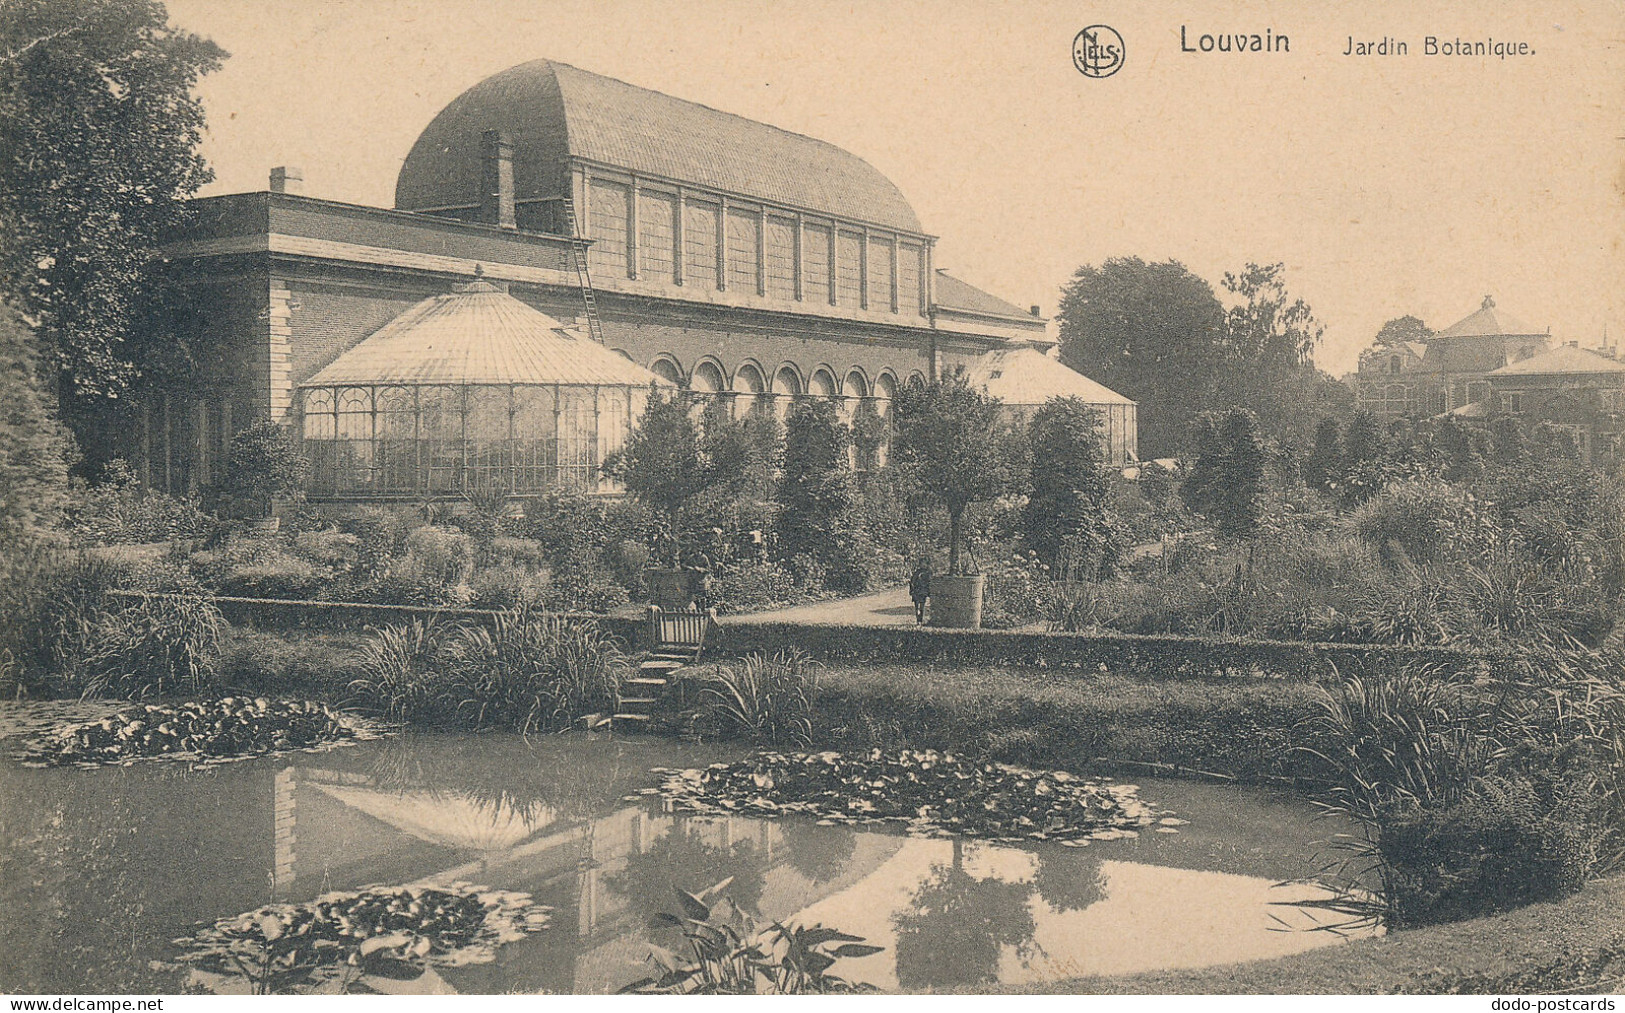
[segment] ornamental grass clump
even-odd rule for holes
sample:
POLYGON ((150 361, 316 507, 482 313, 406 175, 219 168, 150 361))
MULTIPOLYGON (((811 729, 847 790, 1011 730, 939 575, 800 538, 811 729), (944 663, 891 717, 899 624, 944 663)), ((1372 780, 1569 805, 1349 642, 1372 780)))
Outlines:
POLYGON ((501 729, 524 733, 564 729, 579 715, 611 709, 616 689, 630 666, 619 642, 596 625, 521 607, 496 614, 489 624, 446 629, 424 621, 386 627, 371 635, 362 652, 362 677, 350 683, 350 693, 357 703, 394 722, 475 729, 501 729))
POLYGON ((1465 673, 1419 664, 1347 678, 1324 694, 1321 711, 1304 730, 1327 748, 1313 751, 1336 779, 1327 807, 1358 824, 1360 831, 1337 842, 1348 855, 1328 868, 1338 896, 1325 904, 1355 920, 1401 928, 1473 917, 1572 893, 1592 877, 1625 866, 1625 693, 1619 684, 1617 657, 1536 647, 1491 659, 1485 673, 1465 673))
POLYGON ((819 663, 797 647, 768 656, 755 652, 737 663, 717 666, 712 675, 703 682, 700 689, 701 706, 724 737, 740 737, 758 744, 805 748, 811 745, 815 702, 817 697, 819 663))
POLYGON ((475 728, 501 728, 522 733, 565 729, 577 715, 611 709, 617 687, 630 666, 618 643, 592 623, 578 623, 526 609, 517 609, 499 614, 489 626, 462 628, 447 642, 444 655, 445 680, 439 698, 461 726, 475 728))

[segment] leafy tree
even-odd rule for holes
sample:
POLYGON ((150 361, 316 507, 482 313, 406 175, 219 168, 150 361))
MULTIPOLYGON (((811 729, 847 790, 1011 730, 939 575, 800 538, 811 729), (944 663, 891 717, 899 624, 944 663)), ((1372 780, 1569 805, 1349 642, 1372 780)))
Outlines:
POLYGON ((1413 315, 1405 315, 1388 321, 1383 324, 1372 343, 1372 350, 1378 352, 1386 352, 1406 343, 1426 341, 1436 333, 1419 318, 1413 315))
POLYGON ((1108 488, 1099 429, 1099 411, 1077 397, 1054 398, 1036 410, 1027 429, 1032 450, 1031 489, 1024 511, 1025 541, 1054 572, 1068 565, 1107 555, 1113 547, 1112 530, 1106 502, 1108 488))
POLYGON ((1312 358, 1325 330, 1307 303, 1286 293, 1284 264, 1259 265, 1250 263, 1239 273, 1225 273, 1222 286, 1237 302, 1225 313, 1224 403, 1251 409, 1263 433, 1285 445, 1303 445, 1336 391, 1345 393, 1346 387, 1316 369, 1312 358))
POLYGON ((217 68, 226 54, 210 41, 172 27, 159 0, 11 0, 0 7, 0 288, 38 328, 46 365, 58 382, 64 416, 84 442, 98 415, 127 394, 143 372, 161 374, 181 368, 186 360, 163 321, 173 303, 157 258, 160 242, 184 220, 184 200, 213 177, 197 151, 204 124, 203 108, 192 92, 199 77, 217 68))
POLYGON ((853 578, 855 561, 845 550, 859 496, 849 462, 850 428, 840 421, 835 404, 825 399, 807 399, 794 406, 787 420, 782 472, 776 493, 780 509, 777 525, 779 551, 787 558, 804 552, 849 579, 853 578))
POLYGON ((620 479, 630 493, 664 518, 671 536, 665 554, 670 562, 675 562, 677 533, 680 529, 680 515, 688 500, 704 489, 709 478, 700 451, 700 434, 690 413, 687 394, 677 390, 664 397, 652 383, 646 410, 638 426, 628 437, 621 451, 605 465, 606 471, 620 479))
POLYGON ((1306 483, 1312 488, 1329 493, 1343 472, 1340 426, 1336 418, 1327 417, 1317 426, 1312 449, 1303 466, 1303 476, 1306 483))
POLYGON ((703 476, 703 488, 688 504, 684 512, 691 527, 712 527, 732 533, 766 529, 770 526, 776 474, 781 462, 783 429, 772 411, 755 410, 733 418, 727 400, 719 397, 710 399, 701 414, 697 444, 703 476))
POLYGON ((226 495, 243 500, 251 509, 261 513, 269 512, 272 497, 300 492, 307 470, 307 463, 283 426, 270 419, 259 419, 236 433, 231 439, 225 471, 226 495))
POLYGON ((1495 457, 1498 463, 1506 465, 1519 463, 1526 458, 1526 444, 1521 426, 1516 418, 1504 416, 1495 420, 1492 429, 1492 435, 1495 457))
POLYGON ((973 503, 994 499, 1010 490, 1023 465, 1019 441, 1013 439, 1000 400, 970 386, 962 369, 943 379, 928 382, 916 377, 899 390, 893 403, 898 425, 893 448, 895 464, 907 471, 914 486, 947 509, 950 523, 950 573, 963 574, 961 559, 966 509, 973 503))
POLYGON ((1203 418, 1200 425, 1200 449, 1194 466, 1181 491, 1191 509, 1205 515, 1223 538, 1244 538, 1254 534, 1259 524, 1264 486, 1266 452, 1258 433, 1257 420, 1248 409, 1232 408, 1215 417, 1203 418))
POLYGON ((1213 403, 1219 380, 1225 372, 1224 311, 1210 284, 1175 261, 1152 263, 1134 257, 1109 259, 1101 267, 1081 266, 1064 289, 1058 315, 1062 362, 1138 402, 1139 446, 1144 457, 1172 456, 1185 449, 1188 430, 1194 418, 1213 403))
POLYGON ((55 417, 54 400, 43 387, 33 335, 13 308, 0 302, 0 559, 11 558, 20 543, 55 526, 68 499, 68 465, 74 449, 71 438, 55 417))
POLYGON ((1382 436, 1375 418, 1371 413, 1362 411, 1356 414, 1347 431, 1340 480, 1340 497, 1345 504, 1351 506, 1364 502, 1379 491, 1384 483, 1383 471, 1384 451, 1382 436))

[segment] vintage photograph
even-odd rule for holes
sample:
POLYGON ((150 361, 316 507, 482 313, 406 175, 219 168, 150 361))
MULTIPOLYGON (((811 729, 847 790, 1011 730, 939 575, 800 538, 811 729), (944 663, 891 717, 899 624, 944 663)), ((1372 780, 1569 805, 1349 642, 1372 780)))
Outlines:
POLYGON ((1611 1009, 1625 974, 1625 4, 1606 2, 787 0, 0 0, 0 994, 61 998, 314 995, 999 993, 1565 995, 1570 1010, 1611 1009))

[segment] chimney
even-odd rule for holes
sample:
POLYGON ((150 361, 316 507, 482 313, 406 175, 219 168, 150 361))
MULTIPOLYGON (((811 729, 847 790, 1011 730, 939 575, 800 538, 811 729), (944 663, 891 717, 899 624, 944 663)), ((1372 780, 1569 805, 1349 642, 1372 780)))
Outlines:
POLYGON ((302 193, 304 180, 302 169, 296 166, 278 166, 270 170, 269 187, 271 192, 280 193, 302 193))
POLYGON ((1041 317, 1041 307, 1038 305, 1032 305, 1030 308, 1030 314, 1034 317, 1041 317))
POLYGON ((480 197, 479 221, 507 229, 516 229, 514 185, 512 158, 513 151, 510 139, 504 132, 492 130, 483 132, 481 139, 482 185, 480 197))

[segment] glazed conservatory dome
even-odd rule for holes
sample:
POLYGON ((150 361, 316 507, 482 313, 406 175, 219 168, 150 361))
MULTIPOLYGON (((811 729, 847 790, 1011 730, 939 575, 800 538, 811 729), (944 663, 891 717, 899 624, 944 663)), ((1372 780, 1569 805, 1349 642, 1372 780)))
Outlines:
POLYGON ((497 285, 480 279, 416 304, 302 383, 304 448, 312 463, 312 491, 319 495, 358 495, 408 498, 463 495, 482 488, 523 495, 553 488, 599 491, 603 459, 620 446, 643 412, 651 386, 672 384, 515 298, 497 285))

